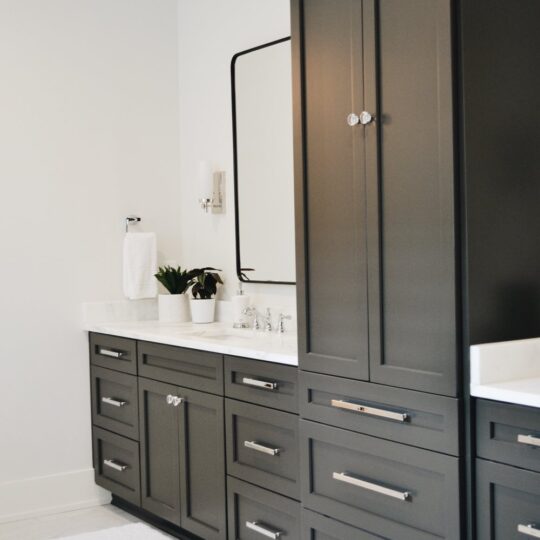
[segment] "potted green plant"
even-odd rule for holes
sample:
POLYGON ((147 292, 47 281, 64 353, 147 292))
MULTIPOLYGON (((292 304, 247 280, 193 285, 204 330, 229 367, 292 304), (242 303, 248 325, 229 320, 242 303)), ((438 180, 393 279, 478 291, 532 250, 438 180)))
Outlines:
POLYGON ((224 284, 216 268, 206 267, 192 270, 192 284, 191 288, 192 298, 190 299, 191 313, 193 323, 210 323, 214 321, 215 313, 215 298, 218 284, 224 284))
POLYGON ((192 283, 193 277, 193 271, 183 270, 179 267, 175 268, 167 265, 163 267, 159 267, 158 273, 154 274, 156 278, 170 294, 158 294, 158 300, 159 320, 162 322, 189 322, 190 318, 190 314, 186 292, 192 283))

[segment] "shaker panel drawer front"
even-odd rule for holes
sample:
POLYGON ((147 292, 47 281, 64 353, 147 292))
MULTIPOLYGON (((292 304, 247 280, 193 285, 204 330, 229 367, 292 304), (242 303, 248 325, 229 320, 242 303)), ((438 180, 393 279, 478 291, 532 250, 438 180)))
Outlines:
POLYGON ((540 473, 540 410, 522 406, 477 399, 477 455, 483 458, 508 464, 535 471, 540 473))
POLYGON ((540 538, 540 474, 480 459, 476 459, 476 464, 477 536, 478 540, 531 540, 535 538, 540 538))
POLYGON ((223 395, 223 357, 219 354, 167 345, 138 341, 138 356, 139 374, 143 377, 219 395, 223 395))
POLYGON ((459 493, 459 463, 457 458, 301 420, 300 431, 302 502, 306 507, 368 531, 372 534, 399 540, 458 540, 460 536, 459 493))
POLYGON ((302 533, 301 540, 391 540, 387 537, 377 536, 363 531, 314 512, 304 509, 301 516, 301 523, 302 533))
POLYGON ((457 455, 459 450, 458 423, 458 400, 451 398, 324 375, 301 372, 299 376, 301 416, 307 419, 390 440, 441 452, 457 455))
POLYGON ((298 413, 298 391, 297 368, 273 363, 243 358, 225 356, 225 393, 228 397, 294 413, 298 413))
POLYGON ((140 479, 139 456, 139 443, 99 428, 93 427, 93 455, 96 483, 116 495, 140 507, 140 479))
POLYGON ((128 373, 133 375, 137 374, 137 345, 135 340, 102 334, 90 333, 90 353, 91 363, 98 366, 128 373))
POLYGON ((229 540, 262 540, 266 539, 293 540, 298 540, 300 536, 300 504, 295 501, 233 478, 228 477, 228 520, 229 540))
POLYGON ((138 439, 139 435, 137 377, 132 375, 113 371, 96 366, 91 366, 92 407, 92 420, 93 424, 132 439, 138 439))
POLYGON ((296 499, 300 499, 298 431, 298 416, 291 414, 233 400, 227 398, 226 406, 227 470, 228 474, 296 499))

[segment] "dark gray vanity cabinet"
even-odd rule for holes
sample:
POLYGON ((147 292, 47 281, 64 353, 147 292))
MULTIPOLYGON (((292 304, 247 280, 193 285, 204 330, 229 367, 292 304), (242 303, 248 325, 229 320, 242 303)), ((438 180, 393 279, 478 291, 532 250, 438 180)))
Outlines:
POLYGON ((298 396, 298 372, 296 367, 225 356, 225 409, 229 540, 254 540, 265 537, 298 540, 300 536, 300 496, 298 396))
MULTIPOLYGON (((453 2, 449 0, 292 0, 295 121, 295 154, 300 392, 301 489, 303 507, 342 523, 345 536, 354 528, 358 538, 386 538, 390 540, 459 540, 462 534, 458 365, 460 344, 458 327, 459 255, 456 214, 459 192, 455 179, 455 138, 453 36, 453 2)), ((323 518, 314 521, 322 527, 323 518)))
POLYGON ((540 409, 479 399, 476 402, 476 484, 477 536, 478 540, 491 540, 495 539, 516 540, 540 537, 540 409))
POLYGON ((92 333, 90 337, 93 440, 94 464, 96 483, 111 491, 115 497, 139 507, 149 515, 175 525, 178 533, 187 532, 206 540, 223 540, 227 539, 226 514, 225 430, 223 385, 223 356, 216 354, 92 333))
POLYGON ((90 337, 91 353, 93 445, 96 483, 111 491, 119 506, 132 505, 127 509, 180 537, 220 540, 273 535, 298 540, 300 523, 300 491, 298 411, 298 371, 295 367, 195 350, 92 333, 90 337), (129 364, 118 361, 124 355, 129 364))
POLYGON ((142 507, 148 511, 179 526, 180 522, 180 426, 177 407, 167 401, 167 396, 176 396, 176 387, 168 384, 147 379, 139 378, 139 387, 141 450, 141 471, 142 507))
POLYGON ((451 29, 451 0, 337 0, 299 1, 301 32, 292 38, 300 52, 301 73, 296 81, 302 118, 297 118, 297 148, 298 284, 300 339, 300 369, 452 396, 456 395, 456 310, 453 133, 451 29))
POLYGON ((185 388, 178 388, 183 401, 178 408, 180 420, 180 461, 181 527, 206 540, 222 540, 226 538, 226 487, 225 464, 224 401, 222 396, 216 396, 185 388))
POLYGON ((220 540, 226 538, 225 493, 225 477, 224 406, 222 397, 142 378, 139 383, 141 414, 140 419, 141 449, 142 507, 155 515, 167 520, 200 537, 209 540, 220 540))

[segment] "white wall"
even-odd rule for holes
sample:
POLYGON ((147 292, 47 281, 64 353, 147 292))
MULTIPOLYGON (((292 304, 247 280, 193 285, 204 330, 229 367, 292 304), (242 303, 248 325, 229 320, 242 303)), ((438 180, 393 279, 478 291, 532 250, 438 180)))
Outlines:
MULTIPOLYGON (((230 62, 234 54, 252 47, 290 35, 290 0, 179 0, 179 65, 181 189, 180 211, 182 222, 180 234, 181 263, 188 265, 210 265, 223 269, 226 284, 221 296, 226 299, 235 292, 236 286, 233 190, 233 161, 230 62), (227 212, 223 215, 205 215, 197 205, 197 169, 200 160, 209 160, 216 168, 227 171, 227 212)), ((295 286, 249 285, 245 289, 259 304, 274 306, 295 315, 295 286)))
POLYGON ((91 464, 90 409, 87 337, 80 329, 80 307, 82 301, 121 299, 121 246, 124 216, 136 212, 144 218, 142 230, 156 230, 162 256, 171 259, 179 257, 180 199, 179 181, 177 0, 0 0, 0 227, 1 233, 0 266, 0 521, 19 514, 89 504, 100 499, 98 490, 93 487, 91 464))

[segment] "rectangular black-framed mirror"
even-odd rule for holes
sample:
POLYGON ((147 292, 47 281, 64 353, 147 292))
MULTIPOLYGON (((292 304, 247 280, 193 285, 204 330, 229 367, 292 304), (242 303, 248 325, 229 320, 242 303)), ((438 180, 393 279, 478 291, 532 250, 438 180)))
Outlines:
POLYGON ((237 275, 242 282, 295 285, 294 169, 293 152, 292 72, 290 36, 237 53, 231 63, 235 218, 237 275))

